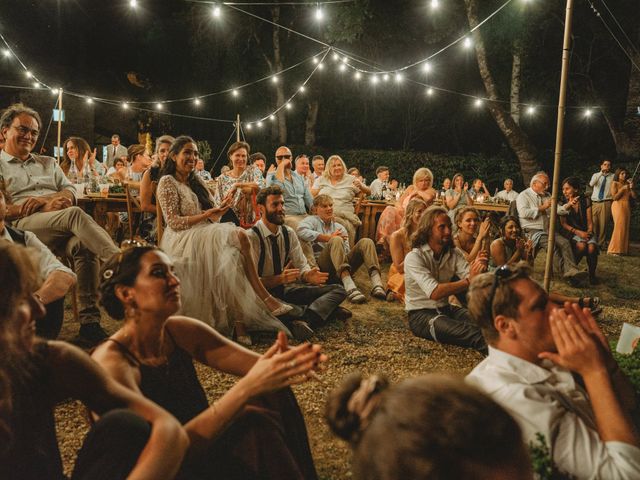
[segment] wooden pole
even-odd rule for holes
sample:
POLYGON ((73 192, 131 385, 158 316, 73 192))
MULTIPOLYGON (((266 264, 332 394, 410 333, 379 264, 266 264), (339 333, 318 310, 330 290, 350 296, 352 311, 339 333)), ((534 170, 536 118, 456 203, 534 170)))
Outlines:
POLYGON ((549 291, 551 279, 551 273, 553 262, 553 256, 555 245, 555 238, 559 184, 560 167, 562 155, 567 83, 570 63, 571 30, 572 22, 573 4, 573 0, 567 0, 565 21, 560 88, 558 104, 557 130, 556 135, 556 143, 554 159, 554 167, 552 181, 552 197, 548 244, 545 266, 544 281, 544 290, 549 291))
POLYGON ((240 142, 241 138, 241 130, 240 132, 241 125, 240 120, 240 116, 241 115, 237 114, 236 125, 236 141, 239 142, 240 142))
POLYGON ((58 111, 59 111, 57 124, 58 128, 57 133, 57 146, 56 161, 60 164, 61 150, 61 137, 62 131, 63 97, 63 89, 60 87, 58 95, 58 111))

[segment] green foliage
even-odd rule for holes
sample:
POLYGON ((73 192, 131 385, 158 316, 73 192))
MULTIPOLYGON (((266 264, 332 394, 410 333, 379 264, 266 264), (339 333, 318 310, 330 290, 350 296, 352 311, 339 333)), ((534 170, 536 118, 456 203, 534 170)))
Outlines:
POLYGON ((212 155, 212 150, 211 146, 207 140, 201 140, 196 142, 198 147, 199 157, 204 160, 206 166, 208 166, 209 161, 212 155))
POLYGON ((636 348, 631 355, 626 355, 620 354, 615 351, 615 341, 610 342, 610 343, 614 358, 618 364, 621 370, 629 379, 633 385, 637 395, 640 394, 640 348, 636 348))
POLYGON ((570 479, 572 477, 559 471, 552 460, 550 450, 547 444, 545 437, 542 433, 538 432, 536 435, 536 440, 529 443, 529 451, 535 476, 539 480, 555 480, 570 479))

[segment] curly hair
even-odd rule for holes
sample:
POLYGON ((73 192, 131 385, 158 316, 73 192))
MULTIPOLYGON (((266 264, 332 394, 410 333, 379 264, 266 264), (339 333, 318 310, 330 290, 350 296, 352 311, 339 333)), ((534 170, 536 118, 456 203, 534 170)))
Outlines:
POLYGON ((125 313, 124 306, 116 294, 115 290, 117 285, 132 286, 140 272, 141 266, 141 259, 147 253, 153 251, 160 251, 158 247, 151 245, 130 248, 113 255, 103 266, 100 272, 100 283, 98 288, 99 298, 99 304, 107 313, 112 318, 119 320, 124 319, 125 313))
MULTIPOLYGON (((160 170, 160 174, 158 179, 165 175, 175 176, 177 166, 174 157, 179 154, 188 143, 196 144, 195 140, 189 136, 183 135, 176 138, 172 144, 168 155, 164 165, 160 170)), ((192 191, 196 194, 203 210, 207 210, 214 207, 213 202, 211 201, 209 192, 198 175, 196 174, 194 169, 188 174, 187 182, 192 191)))

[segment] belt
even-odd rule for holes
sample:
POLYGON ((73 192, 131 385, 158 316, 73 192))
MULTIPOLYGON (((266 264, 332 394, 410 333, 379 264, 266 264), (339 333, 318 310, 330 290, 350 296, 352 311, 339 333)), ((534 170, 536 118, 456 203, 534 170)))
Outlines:
POLYGON ((592 200, 592 203, 599 203, 610 202, 613 200, 611 199, 605 199, 603 200, 592 200))

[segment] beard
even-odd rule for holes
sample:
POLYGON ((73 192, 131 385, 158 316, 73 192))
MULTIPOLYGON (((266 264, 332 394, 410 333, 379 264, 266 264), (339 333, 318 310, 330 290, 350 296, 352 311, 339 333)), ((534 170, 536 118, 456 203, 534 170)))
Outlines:
POLYGON ((271 223, 276 225, 280 225, 284 224, 284 221, 285 217, 284 213, 272 212, 266 212, 266 219, 271 223))

